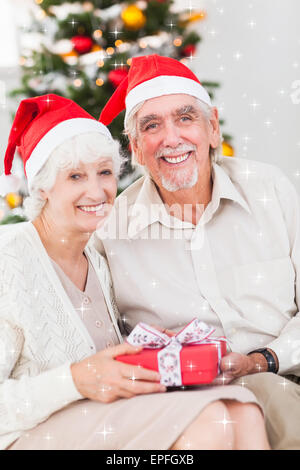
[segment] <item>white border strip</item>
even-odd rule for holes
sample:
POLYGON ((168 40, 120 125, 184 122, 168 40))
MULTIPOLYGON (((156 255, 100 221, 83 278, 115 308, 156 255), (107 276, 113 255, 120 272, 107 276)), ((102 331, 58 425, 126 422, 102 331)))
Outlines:
POLYGON ((95 120, 88 118, 73 118, 61 122, 45 134, 35 147, 25 165, 27 178, 29 187, 30 187, 34 177, 46 162, 52 152, 61 144, 68 139, 77 135, 89 132, 98 132, 112 140, 112 136, 106 126, 95 120))
POLYGON ((163 95, 178 94, 187 94, 198 98, 210 106, 212 105, 210 97, 208 93, 203 86, 194 80, 184 77, 162 75, 146 81, 138 85, 129 92, 125 100, 126 106, 126 111, 125 122, 128 115, 133 108, 140 102, 163 95))

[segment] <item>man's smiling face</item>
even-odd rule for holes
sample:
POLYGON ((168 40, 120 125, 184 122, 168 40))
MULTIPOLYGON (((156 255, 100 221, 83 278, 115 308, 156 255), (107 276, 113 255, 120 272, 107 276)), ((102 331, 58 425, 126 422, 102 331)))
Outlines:
POLYGON ((195 186, 202 171, 206 170, 210 162, 209 151, 211 146, 215 148, 219 142, 219 129, 217 112, 214 107, 210 121, 204 116, 195 97, 184 94, 175 94, 167 95, 147 100, 137 113, 137 136, 133 143, 133 147, 139 163, 146 166, 157 186, 171 192, 195 186))

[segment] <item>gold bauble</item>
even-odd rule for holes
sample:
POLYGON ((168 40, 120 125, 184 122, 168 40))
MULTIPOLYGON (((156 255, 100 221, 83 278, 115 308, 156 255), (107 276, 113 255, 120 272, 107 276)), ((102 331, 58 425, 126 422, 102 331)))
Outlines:
POLYGON ((130 5, 124 9, 121 14, 122 19, 127 29, 132 30, 138 30, 142 28, 145 24, 146 22, 146 17, 142 11, 141 9, 134 5, 130 5))
POLYGON ((186 13, 182 15, 181 16, 179 22, 179 26, 184 27, 193 22, 200 21, 204 20, 206 17, 206 12, 204 11, 198 11, 200 12, 195 12, 190 14, 186 13))
POLYGON ((17 193, 15 193, 11 192, 13 193, 8 193, 5 197, 5 199, 10 209, 13 209, 20 206, 22 203, 23 199, 21 195, 17 193))
POLYGON ((234 149, 229 143, 224 141, 222 144, 222 152, 223 156, 232 157, 234 157, 234 149))
POLYGON ((71 57, 77 57, 80 55, 77 52, 72 50, 72 51, 66 53, 60 54, 61 58, 65 59, 64 60, 71 57))
POLYGON ((102 47, 98 46, 100 45, 94 44, 92 47, 90 52, 97 52, 102 50, 102 47))

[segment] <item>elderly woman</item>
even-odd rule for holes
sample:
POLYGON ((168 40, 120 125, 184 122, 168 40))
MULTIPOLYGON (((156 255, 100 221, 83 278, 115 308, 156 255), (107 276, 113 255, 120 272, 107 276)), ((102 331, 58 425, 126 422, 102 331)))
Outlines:
POLYGON ((167 393, 157 372, 119 362, 113 359, 120 354, 133 354, 139 349, 122 342, 109 272, 104 260, 88 242, 91 234, 105 219, 115 198, 120 161, 117 142, 113 141, 107 129, 70 100, 54 95, 48 95, 22 101, 13 125, 5 158, 5 175, 0 178, 0 188, 3 194, 15 185, 14 177, 10 174, 15 148, 19 146, 27 177, 30 195, 25 204, 30 221, 13 227, 1 234, 0 289, 1 294, 0 333, 0 448, 5 449, 175 449, 246 448, 269 449, 262 416, 251 392, 245 389, 241 400, 241 387, 232 386, 208 388, 167 393), (231 415, 219 399, 223 397, 231 404, 231 415))

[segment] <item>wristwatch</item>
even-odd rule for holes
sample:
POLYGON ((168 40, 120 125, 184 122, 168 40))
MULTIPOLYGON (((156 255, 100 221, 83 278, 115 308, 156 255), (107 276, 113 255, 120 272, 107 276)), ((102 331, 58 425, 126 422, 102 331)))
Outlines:
POLYGON ((246 355, 249 355, 253 353, 259 353, 263 355, 266 359, 268 364, 268 372, 271 372, 276 374, 278 371, 278 367, 277 367, 275 359, 272 353, 266 348, 262 348, 251 351, 246 355))

